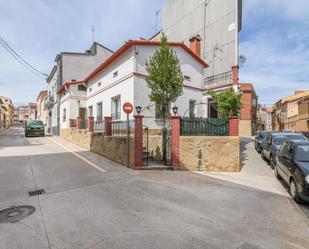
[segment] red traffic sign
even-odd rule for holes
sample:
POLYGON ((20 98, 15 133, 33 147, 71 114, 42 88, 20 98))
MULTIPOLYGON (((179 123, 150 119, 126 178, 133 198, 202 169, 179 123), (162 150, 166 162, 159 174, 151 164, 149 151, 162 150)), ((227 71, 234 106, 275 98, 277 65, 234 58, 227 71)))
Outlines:
POLYGON ((127 114, 129 114, 133 112, 133 105, 131 103, 127 102, 123 104, 123 111, 127 114))

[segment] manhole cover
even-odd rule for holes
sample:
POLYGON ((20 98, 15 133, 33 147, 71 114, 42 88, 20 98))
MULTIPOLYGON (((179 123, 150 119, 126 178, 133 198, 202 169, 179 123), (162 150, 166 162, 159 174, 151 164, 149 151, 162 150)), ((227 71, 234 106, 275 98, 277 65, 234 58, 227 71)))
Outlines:
POLYGON ((35 212, 35 208, 31 206, 12 206, 12 207, 2 210, 0 210, 0 223, 13 223, 18 221, 28 216, 29 216, 35 212))

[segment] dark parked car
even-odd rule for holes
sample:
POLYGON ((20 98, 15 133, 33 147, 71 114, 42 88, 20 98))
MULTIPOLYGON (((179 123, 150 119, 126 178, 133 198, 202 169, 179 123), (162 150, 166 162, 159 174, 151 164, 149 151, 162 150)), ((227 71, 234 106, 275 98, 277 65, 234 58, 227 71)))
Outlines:
POLYGON ((270 162, 272 169, 276 163, 276 157, 279 150, 283 143, 287 140, 306 140, 308 139, 304 136, 300 134, 296 133, 288 133, 284 132, 286 133, 269 133, 263 141, 261 146, 262 148, 261 153, 262 159, 266 159, 270 162))
POLYGON ((293 140, 287 140, 281 148, 278 154, 278 160, 277 164, 274 169, 274 173, 278 178, 282 178, 290 187, 290 193, 292 197, 296 202, 300 202, 303 200, 309 202, 309 141, 293 140))
POLYGON ((261 149, 261 145, 263 140, 267 135, 268 134, 272 132, 270 131, 259 131, 255 137, 255 148, 258 153, 261 153, 262 147, 261 149))
POLYGON ((298 132, 303 135, 309 139, 309 132, 298 132))
POLYGON ((34 120, 26 122, 25 127, 25 135, 26 137, 31 136, 44 136, 45 134, 45 127, 42 121, 40 120, 34 120))

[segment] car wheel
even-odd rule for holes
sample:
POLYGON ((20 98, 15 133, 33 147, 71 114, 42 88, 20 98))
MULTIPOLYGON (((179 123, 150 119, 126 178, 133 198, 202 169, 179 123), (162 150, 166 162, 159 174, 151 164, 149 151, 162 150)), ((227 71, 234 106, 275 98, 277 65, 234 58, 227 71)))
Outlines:
POLYGON ((274 169, 276 165, 276 162, 274 157, 272 156, 274 155, 270 155, 270 164, 272 169, 274 169))
POLYGON ((292 179, 290 183, 290 193, 293 200, 298 203, 301 203, 301 198, 300 198, 296 183, 294 179, 292 179))
POLYGON ((276 178, 280 180, 281 180, 281 176, 279 175, 277 165, 274 166, 274 171, 273 172, 276 178))
POLYGON ((261 150, 261 155, 262 159, 266 160, 266 158, 263 152, 263 150, 261 150))

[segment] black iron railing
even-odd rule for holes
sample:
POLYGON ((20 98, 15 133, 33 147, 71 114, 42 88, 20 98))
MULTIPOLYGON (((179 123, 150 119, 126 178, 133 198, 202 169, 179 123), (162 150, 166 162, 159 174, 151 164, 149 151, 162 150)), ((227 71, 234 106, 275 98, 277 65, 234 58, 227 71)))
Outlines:
MULTIPOLYGON (((112 131, 112 136, 126 136, 127 134, 127 121, 113 121, 111 125, 112 131)), ((130 120, 129 122, 130 132, 132 134, 134 130, 134 120, 130 120)))
POLYGON ((104 124, 103 120, 97 120, 99 121, 95 121, 94 124, 94 131, 97 132, 103 132, 104 130, 104 124))

